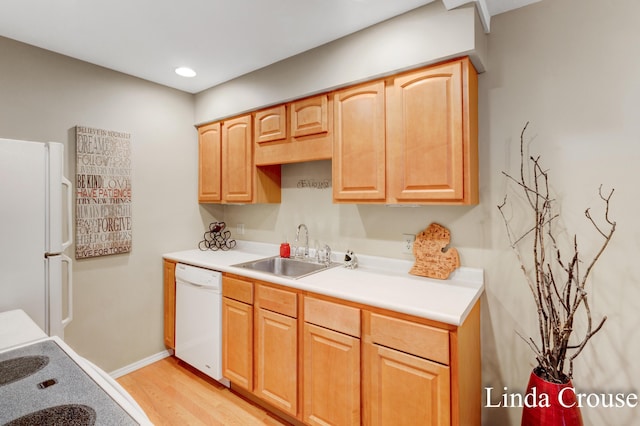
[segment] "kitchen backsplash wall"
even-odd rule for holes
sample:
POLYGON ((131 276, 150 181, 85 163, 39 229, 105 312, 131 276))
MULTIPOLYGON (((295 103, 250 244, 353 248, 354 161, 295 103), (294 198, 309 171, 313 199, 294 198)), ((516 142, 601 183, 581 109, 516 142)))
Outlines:
MULTIPOLYGON (((224 217, 235 238, 276 243, 286 237, 291 244, 295 238, 296 227, 301 223, 306 224, 309 230, 311 247, 318 240, 331 246, 332 250, 343 252, 350 249, 357 253, 405 259, 413 257, 402 253, 402 234, 416 234, 424 229, 432 222, 452 224, 468 222, 480 207, 440 206, 397 206, 354 204, 334 204, 332 199, 331 162, 331 160, 282 165, 282 204, 264 205, 225 206, 224 217), (245 235, 240 235, 237 231, 237 224, 244 224, 245 235)), ((479 247, 481 243, 479 232, 462 232, 462 227, 458 233, 452 231, 452 246, 479 247)), ((467 264, 476 267, 482 266, 467 264)))

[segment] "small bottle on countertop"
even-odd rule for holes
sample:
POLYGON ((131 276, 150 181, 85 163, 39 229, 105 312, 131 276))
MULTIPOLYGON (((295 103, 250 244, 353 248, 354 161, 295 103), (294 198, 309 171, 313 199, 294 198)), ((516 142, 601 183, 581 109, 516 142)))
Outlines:
POLYGON ((280 257, 287 258, 289 258, 291 253, 291 251, 289 243, 285 241, 286 242, 281 243, 280 248, 280 257))

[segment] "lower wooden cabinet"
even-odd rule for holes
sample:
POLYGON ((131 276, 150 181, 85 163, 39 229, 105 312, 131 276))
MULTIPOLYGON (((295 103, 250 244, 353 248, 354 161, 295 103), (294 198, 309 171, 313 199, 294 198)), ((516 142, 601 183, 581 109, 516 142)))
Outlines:
POLYGON ((360 339, 308 323, 304 323, 304 400, 303 415, 305 423, 312 425, 360 425, 360 339))
POLYGON ((449 367, 406 353, 374 344, 366 344, 364 348, 366 355, 363 367, 363 372, 365 379, 365 425, 401 425, 446 426, 450 425, 450 374, 449 367))
POLYGON ((297 400, 298 379, 297 370, 297 319, 261 308, 257 310, 256 321, 256 340, 255 344, 256 356, 256 379, 254 393, 265 401, 286 413, 296 416, 298 407, 297 400))
POLYGON ((367 425, 403 425, 446 426, 451 425, 450 346, 450 331, 403 319, 364 310, 363 317, 364 336, 362 369, 363 373, 363 393, 364 397, 363 416, 367 425))
POLYGON ((360 373, 360 354, 361 312, 358 308, 306 295, 304 299, 303 368, 303 394, 304 398, 303 417, 305 423, 313 425, 360 425, 361 388, 360 373))
POLYGON ((254 346, 255 350, 255 385, 252 393, 285 413, 295 417, 298 413, 298 342, 297 293, 261 283, 255 283, 255 312, 254 316, 255 334, 254 346))
POLYGON ((235 384, 247 390, 252 390, 253 386, 253 306, 225 297, 224 296, 222 305, 223 327, 223 376, 227 378, 235 384))
POLYGON ((253 389, 253 335, 253 283, 237 277, 224 274, 223 278, 222 325, 222 350, 223 376, 227 378, 237 386, 250 391, 253 389))
POLYGON ((237 389, 243 389, 275 413, 309 425, 393 425, 480 426, 481 389, 480 368, 480 313, 479 302, 474 306, 463 325, 454 326, 311 294, 306 292, 225 274, 223 280, 223 373, 237 389))
POLYGON ((176 291, 175 272, 176 262, 167 260, 163 260, 163 278, 164 310, 164 343, 167 348, 171 349, 175 349, 175 313, 176 291))

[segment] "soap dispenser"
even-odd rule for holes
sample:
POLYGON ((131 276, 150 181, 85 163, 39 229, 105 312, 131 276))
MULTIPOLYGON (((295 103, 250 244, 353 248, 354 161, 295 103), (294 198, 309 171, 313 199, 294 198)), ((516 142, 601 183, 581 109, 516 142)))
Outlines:
POLYGON ((291 251, 289 243, 288 243, 285 238, 285 241, 281 243, 280 248, 280 257, 285 258, 289 258, 290 256, 291 251))

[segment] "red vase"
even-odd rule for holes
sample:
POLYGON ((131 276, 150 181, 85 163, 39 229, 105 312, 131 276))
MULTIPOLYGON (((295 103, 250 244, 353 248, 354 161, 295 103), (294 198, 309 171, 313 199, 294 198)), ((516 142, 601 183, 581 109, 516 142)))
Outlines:
POLYGON ((582 426, 583 424, 580 409, 577 403, 573 386, 570 380, 564 384, 560 384, 549 382, 539 377, 534 369, 531 374, 526 393, 521 425, 524 426, 582 426))

